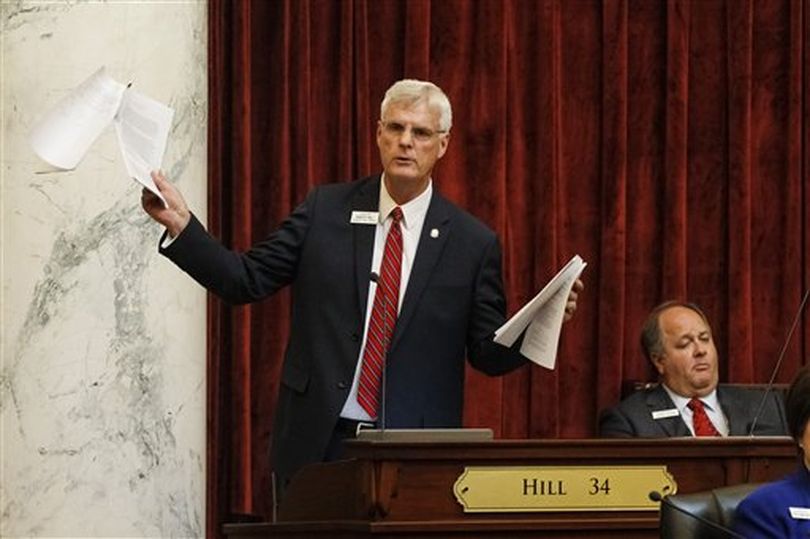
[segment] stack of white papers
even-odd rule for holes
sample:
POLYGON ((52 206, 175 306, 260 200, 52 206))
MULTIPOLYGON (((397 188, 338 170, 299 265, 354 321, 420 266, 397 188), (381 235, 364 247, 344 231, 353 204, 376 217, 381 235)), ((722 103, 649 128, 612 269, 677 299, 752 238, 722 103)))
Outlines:
POLYGON ((174 112, 171 108, 135 91, 128 85, 121 84, 107 75, 105 68, 101 67, 98 71, 73 90, 43 116, 34 127, 30 136, 30 142, 37 155, 52 166, 66 170, 75 169, 92 144, 110 123, 114 123, 125 166, 130 177, 160 197, 165 206, 165 200, 150 177, 150 171, 160 169, 174 112))
POLYGON ((568 297, 575 282, 587 265, 579 255, 575 255, 549 282, 541 291, 502 326, 496 331, 494 341, 510 348, 525 331, 525 335, 520 349, 520 353, 535 363, 548 369, 555 369, 558 345, 568 297))

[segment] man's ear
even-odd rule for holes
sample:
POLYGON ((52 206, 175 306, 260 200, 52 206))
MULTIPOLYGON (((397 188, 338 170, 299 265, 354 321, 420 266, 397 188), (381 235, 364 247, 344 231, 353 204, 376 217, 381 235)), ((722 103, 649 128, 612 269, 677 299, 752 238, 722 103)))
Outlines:
POLYGON ((450 136, 450 132, 440 135, 441 137, 439 141, 440 147, 438 155, 438 159, 441 159, 446 152, 449 144, 450 136))
POLYGON ((664 367, 665 357, 662 355, 653 355, 650 360, 660 376, 664 374, 664 367))
POLYGON ((378 119, 376 133, 375 137, 378 145, 379 146, 380 145, 380 141, 382 136, 382 121, 378 119))

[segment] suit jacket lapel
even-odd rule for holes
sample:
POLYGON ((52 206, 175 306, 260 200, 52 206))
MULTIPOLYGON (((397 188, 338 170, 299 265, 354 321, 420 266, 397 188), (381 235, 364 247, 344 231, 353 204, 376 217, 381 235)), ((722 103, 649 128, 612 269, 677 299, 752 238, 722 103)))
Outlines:
POLYGON ((434 189, 431 202, 428 208, 419 241, 415 258, 398 318, 389 352, 394 351, 414 313, 435 266, 438 261, 452 231, 449 208, 449 203, 434 189), (431 232, 436 230, 438 234, 431 232))
MULTIPOLYGON (((690 436, 691 434, 680 414, 667 418, 655 419, 652 420, 663 430, 667 437, 675 437, 690 436)), ((666 410, 676 408, 665 389, 660 385, 647 395, 647 404, 650 414, 657 411, 666 410)))
MULTIPOLYGON (((359 313, 359 320, 364 324, 368 297, 369 285, 376 226, 358 224, 353 226, 355 261, 356 285, 359 313)), ((380 175, 376 175, 361 188, 352 201, 347 218, 351 220, 351 213, 355 211, 379 211, 379 205, 380 175)))

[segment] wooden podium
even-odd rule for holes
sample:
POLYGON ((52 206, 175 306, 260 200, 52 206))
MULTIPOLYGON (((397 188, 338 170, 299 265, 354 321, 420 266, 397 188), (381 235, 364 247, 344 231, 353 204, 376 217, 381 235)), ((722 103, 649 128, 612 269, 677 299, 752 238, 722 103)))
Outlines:
POLYGON ((659 511, 631 511, 466 513, 453 494, 453 485, 468 466, 595 466, 664 465, 677 483, 679 493, 689 493, 737 483, 770 481, 793 471, 797 464, 797 449, 789 437, 741 438, 707 439, 595 439, 573 440, 501 440, 462 442, 354 441, 348 443, 349 460, 308 466, 294 477, 286 492, 275 523, 225 524, 224 533, 230 539, 242 539, 262 537, 488 537, 658 537, 659 511))

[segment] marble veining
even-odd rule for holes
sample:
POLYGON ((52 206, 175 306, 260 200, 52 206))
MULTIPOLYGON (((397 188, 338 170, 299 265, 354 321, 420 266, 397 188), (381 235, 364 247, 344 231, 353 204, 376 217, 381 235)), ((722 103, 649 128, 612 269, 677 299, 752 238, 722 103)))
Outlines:
MULTIPOLYGON (((165 387, 161 365, 167 362, 161 347, 149 333, 146 321, 145 271, 154 258, 155 231, 147 217, 128 199, 124 199, 73 232, 63 232, 55 239, 52 252, 44 266, 42 279, 37 283, 23 328, 17 339, 15 357, 3 372, 2 408, 13 407, 20 443, 36 451, 38 461, 56 460, 60 478, 67 490, 77 492, 89 477, 124 480, 128 490, 136 495, 141 491, 161 503, 150 509, 152 522, 141 524, 137 532, 145 536, 154 535, 170 517, 160 514, 166 510, 174 515, 173 527, 183 536, 201 536, 199 517, 190 509, 184 491, 185 458, 200 472, 203 457, 196 451, 178 457, 173 425, 183 419, 184 401, 164 402, 165 387), (58 341, 59 325, 71 324, 72 312, 81 296, 103 293, 111 298, 109 340, 96 369, 83 349, 75 360, 59 355, 51 358, 44 364, 38 343, 58 341), (107 279, 81 282, 82 267, 90 265, 107 279), (27 427, 42 417, 42 402, 47 403, 49 428, 27 427), (113 261, 106 269, 101 260, 113 261), (98 287, 110 287, 105 294, 98 287)), ((38 501, 50 492, 55 472, 47 464, 37 469, 25 468, 24 479, 35 482, 23 490, 29 503, 38 501)), ((110 491, 104 481, 93 481, 91 498, 103 499, 110 491)), ((15 507, 22 514, 29 510, 13 502, 3 505, 3 518, 15 521, 15 507)), ((202 389, 201 379, 189 392, 198 394, 202 389)), ((23 532, 36 536, 39 525, 23 532)))
POLYGON ((133 73, 145 93, 170 104, 176 112, 163 166, 201 216, 205 214, 206 71, 205 3, 201 2, 4 2, 0 4, 3 92, 2 169, 0 173, 2 310, 0 378, 0 537, 203 537, 205 517, 205 293, 156 252, 161 229, 140 210, 138 185, 127 180, 112 133, 103 134, 75 171, 58 172, 44 169, 27 146, 27 133, 45 101, 51 102, 97 66, 107 64, 115 73, 133 73), (87 36, 87 27, 99 35, 87 36))

